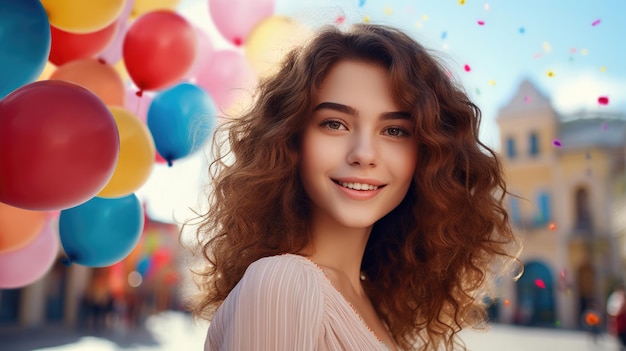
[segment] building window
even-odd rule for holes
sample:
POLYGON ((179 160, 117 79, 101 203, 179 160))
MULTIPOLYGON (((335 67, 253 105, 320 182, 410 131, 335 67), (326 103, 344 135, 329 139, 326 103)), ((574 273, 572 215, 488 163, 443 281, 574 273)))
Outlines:
POLYGON ((522 222, 520 206, 519 201, 519 199, 515 197, 510 197, 509 200, 509 212, 510 218, 512 223, 517 226, 521 226, 522 222))
POLYGON ((532 132, 529 137, 529 144, 530 150, 529 148, 529 153, 531 156, 535 156, 539 155, 539 153, 538 136, 536 132, 532 132))
POLYGON ((550 195, 546 192, 539 192, 537 199, 537 215, 535 219, 535 224, 540 225, 544 225, 548 223, 551 219, 550 202, 550 195))
POLYGON ((575 195, 575 219, 576 217, 575 228, 578 230, 590 230, 592 226, 592 221, 591 217, 589 199, 589 195, 587 189, 581 187, 576 190, 575 195))
POLYGON ((508 137, 506 141, 507 154, 508 158, 514 158, 516 155, 515 145, 515 141, 512 137, 508 137))

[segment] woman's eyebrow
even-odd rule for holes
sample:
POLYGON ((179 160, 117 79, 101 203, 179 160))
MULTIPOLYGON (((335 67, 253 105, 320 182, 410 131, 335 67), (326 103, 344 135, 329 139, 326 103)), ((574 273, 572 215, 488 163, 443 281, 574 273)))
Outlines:
POLYGON ((393 112, 388 112, 384 113, 381 115, 381 119, 386 120, 411 120, 411 116, 410 113, 406 112, 399 111, 395 111, 393 112))
POLYGON ((343 104, 331 102, 323 102, 319 104, 313 109, 313 111, 317 111, 323 109, 328 109, 343 113, 348 114, 355 116, 356 116, 358 115, 358 111, 352 107, 343 104))
MULTIPOLYGON (((347 114, 357 117, 359 112, 354 108, 350 106, 338 103, 330 102, 322 102, 316 106, 313 110, 314 112, 323 109, 328 109, 347 114)), ((381 119, 386 120, 395 120, 399 119, 406 120, 410 120, 411 118, 410 113, 406 112, 398 111, 394 111, 392 112, 386 112, 381 114, 381 119)))

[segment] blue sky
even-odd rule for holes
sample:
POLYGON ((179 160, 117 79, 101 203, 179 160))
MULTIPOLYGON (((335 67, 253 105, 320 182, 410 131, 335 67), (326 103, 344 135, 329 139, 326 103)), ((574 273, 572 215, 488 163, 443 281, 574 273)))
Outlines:
MULTIPOLYGON (((626 31, 626 0, 579 0, 575 1, 555 0, 501 0, 485 1, 465 0, 463 5, 457 0, 275 0, 275 13, 290 16, 301 23, 312 27, 334 22, 337 17, 344 16, 347 23, 359 22, 369 17, 370 22, 394 25, 403 29, 439 56, 463 85, 471 97, 483 110, 484 118, 482 138, 490 145, 498 148, 498 135, 495 122, 498 109, 509 102, 522 79, 528 79, 550 98, 555 108, 563 114, 584 109, 589 110, 626 111, 626 45, 620 44, 626 31), (599 105, 596 99, 600 96, 609 96, 609 105, 599 105), (470 72, 464 70, 464 65, 469 65, 470 72)), ((183 0, 179 6, 184 14, 187 8, 194 8, 188 15, 190 20, 206 28, 211 27, 207 0, 183 0)), ((219 46, 220 40, 218 32, 211 36, 219 46)))
MULTIPOLYGON (((626 32, 626 0, 499 0, 485 1, 465 0, 463 4, 456 0, 275 0, 275 14, 287 15, 302 24, 312 27, 334 22, 339 16, 344 16, 346 23, 362 22, 367 17, 371 23, 381 23, 400 27, 442 59, 451 72, 463 85, 471 98, 483 111, 481 138, 490 146, 499 148, 499 137, 495 120, 499 109, 509 103, 523 79, 528 79, 551 100, 558 113, 566 114, 583 110, 596 111, 626 112, 626 47, 623 43, 626 32), (609 98, 609 105, 600 105, 597 100, 601 95, 609 98), (464 66, 469 65, 470 71, 465 71, 464 66)), ((172 207, 194 206, 198 194, 200 174, 205 173, 201 154, 167 168, 158 165, 143 192, 148 197, 156 216, 171 220, 172 207), (158 209, 157 203, 168 204, 158 209)), ((207 0, 181 0, 177 10, 191 22, 208 31, 216 49, 233 47, 222 38, 213 25, 209 15, 207 0)))

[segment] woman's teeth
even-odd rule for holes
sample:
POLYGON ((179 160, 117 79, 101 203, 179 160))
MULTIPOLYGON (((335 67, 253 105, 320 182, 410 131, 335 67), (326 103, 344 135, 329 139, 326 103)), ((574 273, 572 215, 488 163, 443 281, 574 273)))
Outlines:
POLYGON ((339 182, 340 185, 344 187, 356 190, 366 191, 367 190, 374 190, 378 189, 378 186, 373 185, 369 184, 358 183, 346 182, 339 182))

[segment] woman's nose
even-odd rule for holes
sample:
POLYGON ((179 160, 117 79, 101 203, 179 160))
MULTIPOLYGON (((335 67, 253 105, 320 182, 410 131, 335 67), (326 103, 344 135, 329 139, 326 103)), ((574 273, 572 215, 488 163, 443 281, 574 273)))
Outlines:
POLYGON ((374 138, 366 133, 355 133, 352 138, 350 148, 347 157, 347 161, 350 165, 359 166, 375 166, 377 161, 377 152, 374 138))

